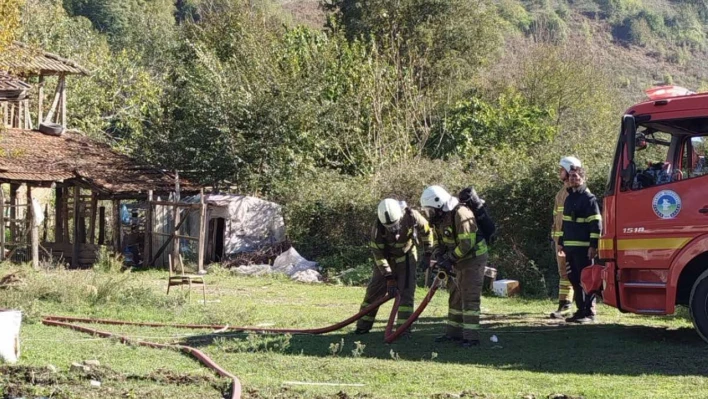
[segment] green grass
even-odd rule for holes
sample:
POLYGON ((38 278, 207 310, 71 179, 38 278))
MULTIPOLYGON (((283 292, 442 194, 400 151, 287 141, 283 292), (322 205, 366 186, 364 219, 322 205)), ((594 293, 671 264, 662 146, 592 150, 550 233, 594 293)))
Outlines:
MULTIPOLYGON (((455 397, 520 398, 528 395, 543 398, 559 393, 572 397, 597 398, 708 398, 708 347, 696 336, 685 313, 669 317, 645 317, 622 314, 606 306, 599 305, 599 323, 587 326, 570 326, 545 318, 554 305, 552 301, 483 297, 483 342, 480 348, 462 350, 452 344, 435 344, 432 339, 443 330, 447 295, 441 290, 416 325, 412 339, 384 344, 382 328, 390 306, 383 306, 374 332, 363 336, 353 335, 353 326, 327 335, 264 336, 164 328, 156 329, 120 326, 98 326, 102 329, 157 342, 178 342, 198 347, 241 380, 246 398, 334 398, 353 397, 380 398, 436 398, 455 397), (358 384, 362 386, 334 385, 290 385, 291 381, 309 383, 358 384), (489 341, 491 334, 499 338, 497 345, 489 341)), ((356 312, 364 292, 362 287, 296 284, 281 278, 246 278, 221 273, 208 275, 207 305, 200 303, 201 291, 194 290, 191 301, 178 289, 166 297, 166 272, 134 272, 126 275, 85 271, 35 272, 22 268, 24 286, 0 291, 0 307, 22 308, 26 312, 21 334, 23 356, 17 366, 0 374, 0 397, 20 388, 25 395, 54 393, 54 397, 139 398, 176 397, 220 398, 226 393, 227 381, 217 377, 191 358, 175 352, 130 346, 39 323, 39 315, 50 314, 114 318, 128 320, 285 327, 317 327, 332 324, 356 312), (101 388, 89 388, 90 376, 68 372, 70 363, 97 358, 104 369, 101 388), (51 363, 60 370, 51 382, 31 384, 31 378, 8 377, 8 371, 27 366, 36 372, 51 363)), ((0 265, 0 276, 18 269, 0 265)), ((420 288, 416 296, 420 300, 426 292, 420 288)))

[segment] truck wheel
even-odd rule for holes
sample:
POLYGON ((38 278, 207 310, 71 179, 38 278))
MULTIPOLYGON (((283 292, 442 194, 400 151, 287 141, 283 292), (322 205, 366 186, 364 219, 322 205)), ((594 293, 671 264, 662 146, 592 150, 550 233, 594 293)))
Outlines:
POLYGON ((698 277, 692 288, 689 301, 689 307, 690 315, 696 330, 703 340, 708 343, 708 269, 698 277))

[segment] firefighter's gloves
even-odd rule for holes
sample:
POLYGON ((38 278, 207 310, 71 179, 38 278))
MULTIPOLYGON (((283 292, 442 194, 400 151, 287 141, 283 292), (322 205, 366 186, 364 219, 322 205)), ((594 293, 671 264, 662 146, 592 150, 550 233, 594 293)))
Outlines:
POLYGON ((387 293, 390 298, 394 298, 397 294, 398 292, 397 283, 395 277, 391 274, 385 276, 386 282, 387 293))
POLYGON ((436 265, 439 270, 442 270, 448 273, 448 274, 452 273, 453 265, 454 267, 454 262, 447 256, 443 255, 436 265))
POLYGON ((597 248, 589 247, 588 252, 588 258, 591 260, 595 259, 595 258, 597 255, 597 248))

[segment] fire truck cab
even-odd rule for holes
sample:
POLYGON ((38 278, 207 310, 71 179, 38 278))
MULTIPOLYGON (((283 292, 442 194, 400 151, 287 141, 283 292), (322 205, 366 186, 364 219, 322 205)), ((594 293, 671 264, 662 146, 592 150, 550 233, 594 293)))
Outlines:
POLYGON ((623 117, 621 129, 603 203, 603 230, 599 246, 599 255, 606 265, 601 272, 604 302, 624 312, 654 315, 674 314, 677 305, 688 305, 695 328, 702 338, 708 342, 708 163, 706 159, 708 146, 708 93, 673 96, 655 95, 652 100, 632 106, 623 117))

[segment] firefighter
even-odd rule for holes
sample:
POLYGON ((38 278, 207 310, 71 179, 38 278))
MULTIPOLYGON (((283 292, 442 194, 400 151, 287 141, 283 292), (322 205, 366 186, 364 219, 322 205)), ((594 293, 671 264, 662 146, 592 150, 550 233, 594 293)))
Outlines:
MULTIPOLYGON (((458 201, 440 186, 431 186, 425 189, 421 197, 421 206, 431 212, 431 223, 434 228, 435 243, 433 255, 437 261, 436 268, 455 274, 455 278, 448 278, 449 301, 448 320, 445 334, 436 338, 436 342, 457 341, 464 347, 478 346, 480 342, 479 330, 480 326, 480 303, 485 267, 488 259, 486 242, 482 236, 477 234, 478 230, 472 210, 458 201)), ((483 203, 479 197, 469 199, 471 203, 483 203)))
POLYGON ((589 191, 585 184, 585 170, 581 167, 570 167, 568 195, 564 203, 562 233, 558 241, 558 253, 566 257, 569 265, 568 272, 568 277, 574 288, 574 299, 578 310, 565 321, 584 324, 594 322, 595 318, 594 303, 595 295, 584 293, 580 284, 582 269, 590 265, 597 254, 598 243, 601 229, 601 216, 596 197, 589 191))
POLYGON ((569 174, 572 167, 581 167, 581 161, 574 157, 570 156, 561 159, 559 165, 559 177, 563 185, 555 197, 553 213, 553 222, 551 234, 554 245, 559 276, 559 282, 558 309, 550 314, 550 318, 559 319, 570 312, 571 308, 571 301, 573 297, 573 289, 567 275, 567 261, 565 256, 560 256, 557 251, 558 241, 562 231, 564 203, 568 195, 569 181, 569 174))
MULTIPOLYGON (((417 259, 416 242, 419 238, 423 245, 424 251, 424 263, 430 261, 432 245, 432 231, 427 220, 420 213, 393 199, 385 199, 378 204, 378 217, 372 229, 370 246, 372 250, 375 264, 373 270, 373 274, 367 288, 364 300, 361 305, 362 309, 368 306, 374 301, 386 294, 392 298, 400 291, 401 299, 397 317, 397 324, 402 324, 413 314, 417 259)), ((357 322, 356 334, 364 334, 369 332, 373 325, 378 309, 374 309, 357 322)))

